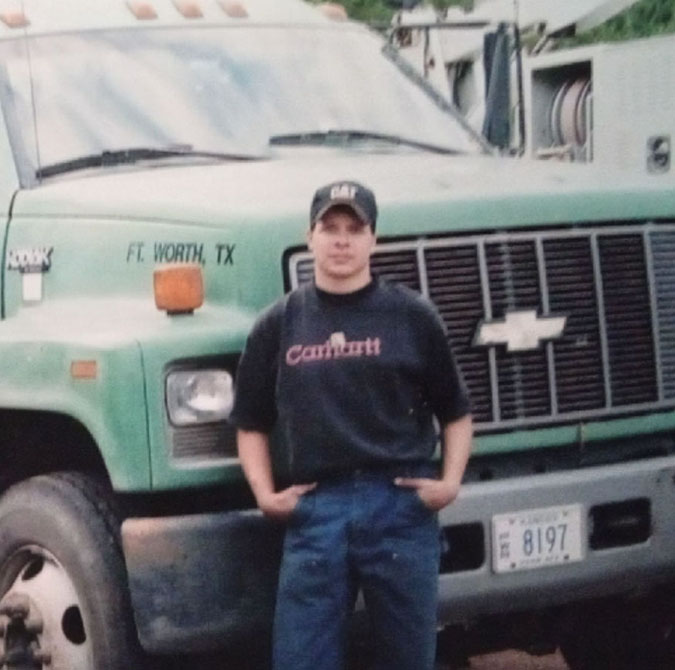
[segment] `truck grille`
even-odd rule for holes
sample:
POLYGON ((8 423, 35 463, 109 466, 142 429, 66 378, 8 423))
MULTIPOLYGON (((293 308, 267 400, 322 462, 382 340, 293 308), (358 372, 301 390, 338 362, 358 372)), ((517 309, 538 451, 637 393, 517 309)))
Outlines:
POLYGON ((172 427, 171 432, 172 455, 174 459, 196 461, 206 459, 222 459, 233 458, 237 457, 236 440, 236 431, 234 427, 224 422, 214 423, 194 426, 172 427))
MULTIPOLYGON (((472 397, 475 421, 485 430, 534 424, 554 423, 675 406, 675 224, 644 224, 568 231, 543 231, 381 243, 372 258, 373 271, 387 280, 400 282, 423 293, 435 303, 447 328, 450 341, 472 397), (536 311, 537 318, 566 316, 563 335, 523 351, 508 351, 505 343, 477 347, 475 340, 480 323, 503 322, 511 313, 536 311)), ((313 264, 308 252, 297 252, 288 259, 292 287, 311 280, 313 264)))

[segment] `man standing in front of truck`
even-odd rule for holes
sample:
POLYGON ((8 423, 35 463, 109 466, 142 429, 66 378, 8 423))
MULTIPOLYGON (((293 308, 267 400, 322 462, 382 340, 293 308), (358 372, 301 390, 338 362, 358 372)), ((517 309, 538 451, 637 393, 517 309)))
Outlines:
POLYGON ((261 315, 249 336, 238 371, 236 400, 232 420, 238 428, 238 446, 242 467, 260 508, 266 516, 287 522, 275 617, 273 652, 275 670, 342 670, 345 665, 348 623, 358 589, 362 590, 372 627, 376 670, 432 670, 435 656, 437 590, 440 550, 437 512, 456 498, 470 452, 472 426, 468 399, 437 312, 424 298, 405 288, 372 277, 369 260, 374 247, 377 210, 374 194, 360 183, 345 180, 318 189, 311 204, 308 244, 314 258, 314 281, 288 294, 261 315), (281 438, 290 481, 275 489, 269 435, 275 425, 281 438), (442 429, 442 465, 439 471, 432 459, 438 439, 433 420, 435 416, 442 429))

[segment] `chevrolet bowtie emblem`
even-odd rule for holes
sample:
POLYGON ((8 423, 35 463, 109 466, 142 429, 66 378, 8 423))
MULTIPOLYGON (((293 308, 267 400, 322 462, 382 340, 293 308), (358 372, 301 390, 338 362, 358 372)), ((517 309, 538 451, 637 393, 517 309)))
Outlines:
POLYGON ((473 344, 477 346, 506 345, 507 351, 512 352, 524 351, 538 348, 542 340, 550 340, 559 338, 563 334, 567 317, 538 317, 536 311, 532 310, 508 312, 503 320, 484 321, 479 324, 473 344))

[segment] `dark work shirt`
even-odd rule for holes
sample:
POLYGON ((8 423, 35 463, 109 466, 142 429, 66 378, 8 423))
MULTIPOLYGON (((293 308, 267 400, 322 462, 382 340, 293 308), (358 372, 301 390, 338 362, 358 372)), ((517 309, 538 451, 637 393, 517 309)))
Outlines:
POLYGON ((230 420, 239 428, 269 433, 276 427, 292 482, 310 481, 351 469, 431 459, 438 439, 433 417, 443 426, 469 413, 469 401, 436 309, 425 299, 408 288, 375 280, 353 294, 328 294, 310 283, 285 296, 261 315, 250 334, 238 369, 235 406, 230 420))

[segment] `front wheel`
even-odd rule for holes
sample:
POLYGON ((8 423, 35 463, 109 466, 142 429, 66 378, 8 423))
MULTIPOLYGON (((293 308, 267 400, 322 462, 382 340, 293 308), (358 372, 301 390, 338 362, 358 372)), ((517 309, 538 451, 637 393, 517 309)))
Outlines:
POLYGON ((10 488, 0 500, 0 650, 7 668, 19 670, 48 668, 52 670, 128 670, 141 668, 140 653, 130 609, 124 562, 120 546, 119 523, 113 511, 109 491, 92 478, 78 473, 57 473, 32 478, 10 488))

